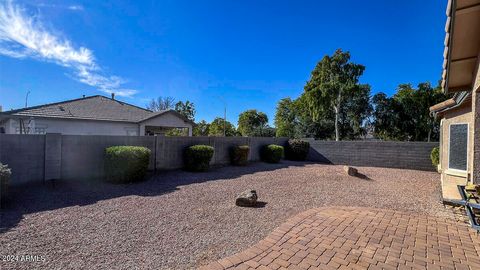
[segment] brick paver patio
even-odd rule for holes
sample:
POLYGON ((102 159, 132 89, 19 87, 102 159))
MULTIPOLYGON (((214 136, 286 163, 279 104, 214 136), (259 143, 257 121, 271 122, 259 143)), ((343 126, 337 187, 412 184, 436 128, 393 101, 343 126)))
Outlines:
POLYGON ((244 251, 210 264, 200 269, 360 269, 480 269, 480 236, 466 225, 452 220, 412 213, 368 208, 336 207, 327 207, 308 210, 290 219, 271 233, 268 237, 244 251))

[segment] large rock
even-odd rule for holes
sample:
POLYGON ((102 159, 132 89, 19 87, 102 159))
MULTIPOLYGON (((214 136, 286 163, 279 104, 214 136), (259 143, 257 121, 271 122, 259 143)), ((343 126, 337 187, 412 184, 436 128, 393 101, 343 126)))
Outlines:
POLYGON ((356 168, 348 166, 344 166, 344 169, 347 174, 351 176, 357 176, 358 172, 358 170, 356 168))
POLYGON ((252 207, 256 205, 258 197, 256 191, 254 190, 247 190, 243 192, 236 198, 236 204, 237 206, 246 207, 252 207))

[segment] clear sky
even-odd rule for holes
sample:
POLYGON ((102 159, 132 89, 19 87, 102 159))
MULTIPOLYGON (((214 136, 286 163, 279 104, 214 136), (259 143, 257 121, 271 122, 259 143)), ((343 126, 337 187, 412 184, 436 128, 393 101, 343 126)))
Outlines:
POLYGON ((109 96, 111 91, 116 91, 119 100, 145 107, 149 99, 159 96, 171 96, 178 100, 190 100, 197 106, 196 120, 204 119, 210 121, 217 116, 223 116, 223 99, 227 105, 227 119, 236 124, 239 113, 250 108, 266 112, 272 124, 277 103, 283 97, 299 97, 314 65, 325 55, 332 54, 338 47, 351 52, 353 61, 365 65, 367 69, 360 81, 371 84, 373 93, 381 91, 392 94, 398 84, 428 81, 435 85, 441 77, 446 0, 346 0, 342 1, 298 0, 283 1, 257 0, 217 0, 128 1, 118 0, 87 1, 73 0, 30 0, 18 1, 0 0, 0 103, 4 110, 24 107, 26 92, 31 91, 28 101, 29 106, 100 94, 109 96))

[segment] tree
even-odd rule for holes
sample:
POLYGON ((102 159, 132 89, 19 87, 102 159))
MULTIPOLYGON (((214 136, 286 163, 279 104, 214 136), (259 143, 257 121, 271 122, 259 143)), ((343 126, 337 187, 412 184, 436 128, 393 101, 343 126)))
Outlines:
POLYGON ((262 128, 260 133, 258 135, 254 135, 254 136, 261 137, 275 137, 276 135, 276 128, 272 127, 268 125, 266 127, 262 128))
POLYGON ((386 94, 381 92, 374 95, 372 99, 372 102, 375 108, 373 113, 374 123, 373 121, 374 129, 374 135, 378 138, 384 140, 405 140, 406 136, 400 126, 402 116, 401 107, 396 100, 392 98, 388 98, 386 94))
POLYGON ((282 137, 295 138, 299 137, 298 114, 295 101, 292 101, 291 98, 284 98, 279 101, 277 105, 275 116, 275 120, 276 134, 277 137, 282 137))
POLYGON ((156 99, 152 99, 149 104, 145 105, 147 109, 155 112, 157 111, 168 110, 173 108, 175 99, 172 97, 161 97, 161 96, 156 99))
POLYGON ((175 110, 184 116, 188 119, 194 122, 196 110, 195 109, 194 103, 191 102, 187 100, 185 103, 181 101, 177 102, 175 105, 175 110))
POLYGON ((326 108, 330 108, 334 111, 335 118, 334 122, 335 126, 335 139, 340 141, 340 114, 346 97, 350 97, 351 93, 357 86, 359 77, 363 74, 365 67, 361 65, 350 62, 350 53, 339 49, 331 56, 325 56, 316 66, 312 72, 311 77, 304 88, 306 95, 308 104, 312 113, 313 120, 316 121, 320 120, 319 116, 319 112, 326 108))
POLYGON ((340 114, 339 120, 340 132, 342 138, 347 138, 351 140, 358 138, 366 134, 366 130, 365 125, 367 120, 371 115, 373 109, 370 102, 370 86, 365 84, 363 85, 356 85, 350 93, 349 97, 345 99, 344 104, 341 109, 340 114))
POLYGON ((376 94, 372 100, 375 108, 374 115, 374 122, 375 136, 382 139, 418 141, 425 141, 438 140, 439 136, 439 123, 429 114, 429 107, 442 101, 448 97, 443 94, 440 85, 435 88, 431 87, 430 83, 420 83, 416 89, 410 84, 400 84, 397 89, 396 93, 390 98, 383 93, 376 94))
POLYGON ((266 114, 262 112, 255 110, 248 110, 243 112, 239 115, 238 126, 238 130, 242 136, 263 136, 264 131, 268 126, 268 118, 266 114))
POLYGON ((303 93, 299 98, 295 100, 299 120, 298 123, 298 128, 300 137, 311 137, 319 139, 333 139, 335 131, 334 116, 332 109, 321 107, 317 110, 315 112, 317 119, 316 121, 313 120, 312 111, 309 106, 307 99, 307 94, 303 93))
MULTIPOLYGON (((209 128, 208 135, 211 136, 223 136, 224 132, 224 119, 220 117, 217 117, 210 123, 209 128)), ((234 126, 228 121, 226 121, 225 126, 225 136, 236 136, 236 131, 234 126)))
POLYGON ((209 134, 209 130, 210 124, 205 121, 206 120, 201 120, 200 122, 196 123, 196 124, 193 129, 193 136, 208 136, 209 134))

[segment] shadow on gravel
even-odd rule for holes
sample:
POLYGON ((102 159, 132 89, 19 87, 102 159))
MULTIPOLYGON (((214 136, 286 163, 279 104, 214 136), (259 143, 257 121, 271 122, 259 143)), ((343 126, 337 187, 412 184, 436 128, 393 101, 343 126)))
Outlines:
POLYGON ((356 177, 360 179, 367 180, 374 180, 372 179, 366 175, 361 173, 357 173, 356 177))
MULTIPOLYGON (((240 167, 233 166, 215 167, 207 172, 194 173, 181 170, 161 171, 150 175, 146 181, 130 184, 112 184, 103 182, 101 179, 83 180, 60 180, 53 182, 42 182, 23 185, 11 186, 9 194, 10 199, 7 203, 6 208, 0 210, 0 233, 5 232, 14 227, 21 221, 23 215, 73 206, 81 206, 93 204, 99 201, 126 196, 136 195, 139 196, 157 196, 176 191, 179 186, 218 180, 224 180, 237 178, 243 175, 252 174, 264 171, 270 171, 295 166, 303 166, 314 163, 308 162, 283 161, 277 164, 271 164, 259 162, 240 167)), ((265 203, 259 207, 265 207, 265 203)))

